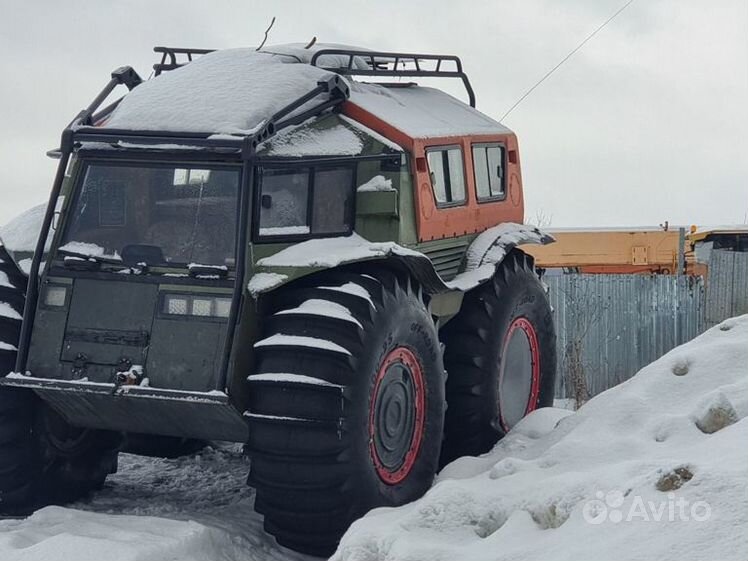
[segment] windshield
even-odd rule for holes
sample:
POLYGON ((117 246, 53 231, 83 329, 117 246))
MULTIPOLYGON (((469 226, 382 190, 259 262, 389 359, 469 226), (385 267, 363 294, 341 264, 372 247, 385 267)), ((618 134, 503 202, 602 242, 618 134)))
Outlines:
POLYGON ((117 259, 128 265, 143 263, 152 266, 161 266, 197 264, 227 266, 234 266, 240 170, 215 167, 195 167, 137 164, 92 163, 87 166, 76 198, 70 210, 70 221, 65 231, 60 249, 70 253, 117 259))

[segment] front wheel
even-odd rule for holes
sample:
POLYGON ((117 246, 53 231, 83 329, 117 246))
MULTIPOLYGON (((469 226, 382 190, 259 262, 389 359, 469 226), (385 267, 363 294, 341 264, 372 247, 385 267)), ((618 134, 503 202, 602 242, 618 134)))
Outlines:
POLYGON ((442 337, 445 344, 445 364, 448 373, 447 390, 447 408, 442 465, 464 455, 475 456, 486 452, 526 415, 538 408, 552 405, 556 370, 555 335, 551 308, 546 294, 528 256, 516 249, 508 255, 499 267, 494 278, 467 294, 460 313, 443 328, 442 337))
POLYGON ((274 298, 271 313, 266 317, 264 338, 255 345, 258 356, 256 373, 250 376, 250 453, 252 457, 250 483, 257 488, 256 509, 265 515, 265 527, 281 544, 306 553, 325 555, 332 553, 347 527, 373 507, 400 505, 418 498, 429 489, 438 465, 444 414, 444 370, 436 329, 419 288, 409 278, 381 271, 374 275, 337 273, 320 278, 316 285, 287 289, 274 298))
POLYGON ((77 428, 70 425, 29 390, 16 388, 0 387, 0 515, 26 515, 43 506, 73 502, 102 487, 108 474, 116 472, 118 451, 122 439, 118 433, 77 428))

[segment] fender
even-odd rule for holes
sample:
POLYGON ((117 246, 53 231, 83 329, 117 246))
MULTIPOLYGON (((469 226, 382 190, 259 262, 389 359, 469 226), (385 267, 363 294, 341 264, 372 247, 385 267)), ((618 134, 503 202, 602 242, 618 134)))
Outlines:
POLYGON ((506 223, 488 229, 477 236, 466 251, 464 270, 448 283, 450 289, 466 292, 487 281, 495 274, 496 270, 508 253, 518 246, 526 244, 536 244, 545 245, 555 242, 554 237, 534 226, 512 223, 506 223))
POLYGON ((249 292, 255 298, 299 278, 317 272, 357 263, 383 262, 408 270, 421 285, 426 293, 433 295, 448 292, 466 292, 490 279, 501 262, 510 251, 519 245, 531 243, 540 244, 553 243, 554 238, 535 227, 510 223, 488 229, 475 238, 467 250, 464 260, 464 269, 453 280, 446 282, 438 274, 429 258, 422 253, 391 242, 370 242, 355 233, 347 237, 308 240, 288 247, 273 255, 259 260, 248 285, 249 292))
POLYGON ((432 294, 449 291, 449 288, 437 273, 428 257, 424 254, 392 242, 370 242, 354 232, 351 236, 308 240, 290 246, 269 257, 259 259, 248 285, 249 292, 255 298, 299 278, 321 271, 359 263, 386 263, 408 270, 419 282, 427 293, 432 294))
MULTIPOLYGON (((22 213, 0 228, 0 250, 4 255, 0 259, 9 260, 15 265, 22 274, 27 275, 41 229, 43 220, 47 205, 43 204, 31 208, 22 213)), ((48 241, 44 251, 50 246, 48 241)))

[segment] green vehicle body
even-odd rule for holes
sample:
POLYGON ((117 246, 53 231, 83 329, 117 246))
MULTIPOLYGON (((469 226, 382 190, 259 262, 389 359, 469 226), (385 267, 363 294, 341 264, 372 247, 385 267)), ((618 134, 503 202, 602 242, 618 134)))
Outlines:
MULTIPOLYGON (((466 253, 479 232, 419 242, 413 154, 394 150, 377 135, 358 128, 335 112, 309 120, 293 131, 301 138, 341 126, 360 138, 362 148, 357 155, 326 155, 278 156, 273 153, 277 135, 259 145, 249 166, 240 151, 226 152, 197 149, 172 150, 150 146, 115 148, 78 142, 67 147, 71 160, 62 162, 58 174, 60 189, 49 202, 51 244, 38 278, 38 303, 28 303, 23 325, 29 336, 27 348, 19 354, 19 371, 0 380, 3 385, 30 388, 74 426, 134 433, 245 442, 249 436, 244 415, 250 398, 247 378, 253 367, 253 345, 261 336, 264 302, 289 284, 331 268, 352 267, 365 272, 367 268, 390 267, 410 273, 429 295, 430 310, 442 326, 459 312, 466 287, 449 286, 449 281, 467 268, 466 253), (214 276, 209 268, 196 267, 197 275, 182 266, 133 266, 123 275, 123 263, 85 263, 85 256, 63 255, 59 250, 72 223, 87 165, 98 162, 135 165, 164 165, 182 169, 203 169, 218 165, 236 171, 239 177, 238 207, 246 214, 245 229, 236 239, 245 240, 243 268, 214 276), (350 168, 355 211, 351 231, 378 248, 367 256, 357 254, 335 260, 310 259, 300 264, 276 264, 271 258, 303 241, 292 239, 258 240, 257 224, 258 189, 264 169, 288 168, 301 166, 341 166, 350 168), (238 299, 229 317, 174 316, 164 312, 165 297, 238 299), (391 189, 366 191, 354 190, 379 175, 391 182, 391 189), (53 288, 64 289, 63 305, 45 305, 45 294, 53 288)), ((494 244, 508 250, 522 242, 539 242, 532 236, 505 242, 497 235, 494 244)), ((30 257, 22 252, 15 259, 30 257)), ((544 243, 551 240, 538 234, 544 243)))

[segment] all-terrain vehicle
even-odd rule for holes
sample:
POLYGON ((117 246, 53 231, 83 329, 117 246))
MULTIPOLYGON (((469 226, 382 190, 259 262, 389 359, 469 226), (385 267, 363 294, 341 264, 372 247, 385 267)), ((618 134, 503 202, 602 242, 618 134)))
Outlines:
POLYGON ((129 435, 243 442, 252 457, 248 483, 256 488, 256 509, 265 516, 265 528, 283 545, 309 553, 330 554, 349 524, 375 506, 404 504, 427 491, 439 466, 462 455, 484 453, 527 413, 552 402, 555 370, 555 336, 548 299, 530 258, 518 245, 553 241, 536 228, 522 225, 524 206, 517 139, 511 131, 475 109, 474 93, 457 57, 290 45, 272 48, 215 51, 163 48, 153 78, 144 82, 130 66, 115 70, 104 90, 62 133, 58 168, 36 248, 24 274, 17 265, 25 255, 2 250, 0 268, 0 513, 21 515, 47 504, 71 501, 103 485, 129 435), (404 78, 457 78, 466 86, 469 104, 436 89, 400 80, 404 78), (103 104, 119 84, 131 91, 107 106, 103 104))

